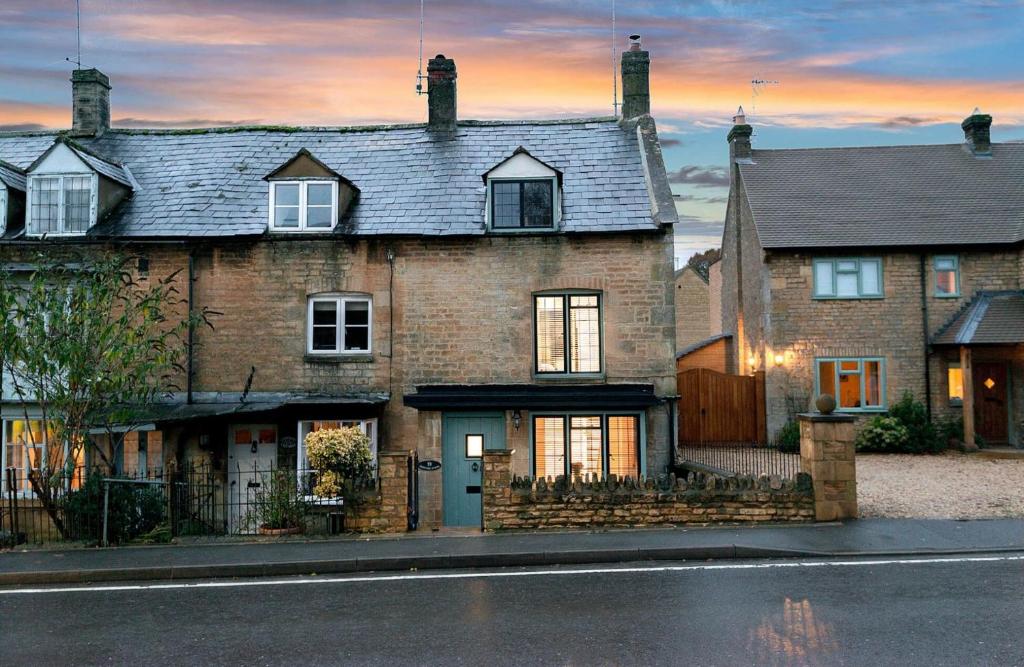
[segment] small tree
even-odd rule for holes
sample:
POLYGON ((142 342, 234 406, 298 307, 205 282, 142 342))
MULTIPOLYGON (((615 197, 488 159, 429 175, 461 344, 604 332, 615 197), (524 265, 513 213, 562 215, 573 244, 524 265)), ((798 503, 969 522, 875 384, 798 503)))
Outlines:
MULTIPOLYGON (((30 485, 62 535, 67 531, 57 509, 76 465, 83 461, 87 447, 108 469, 113 467, 110 455, 138 424, 147 405, 178 388, 175 380, 186 372, 181 363, 188 351, 185 335, 190 328, 209 321, 210 310, 187 314, 187 304, 178 290, 179 272, 141 283, 135 280, 129 267, 136 259, 115 253, 85 255, 70 253, 59 259, 39 253, 27 274, 16 274, 0 265, 0 311, 5 315, 0 328, 0 366, 16 398, 24 407, 25 423, 30 423, 29 405, 38 405, 47 443, 45 456, 29 474, 30 485), (107 433, 112 452, 104 451, 91 440, 88 432, 97 429, 107 433)), ((28 428, 28 446, 38 447, 33 429, 28 428)))
POLYGON ((369 438, 357 427, 343 427, 336 429, 323 429, 308 434, 305 439, 306 453, 311 466, 318 471, 318 480, 313 492, 324 497, 336 497, 343 496, 344 489, 370 477, 373 469, 373 464, 369 438))

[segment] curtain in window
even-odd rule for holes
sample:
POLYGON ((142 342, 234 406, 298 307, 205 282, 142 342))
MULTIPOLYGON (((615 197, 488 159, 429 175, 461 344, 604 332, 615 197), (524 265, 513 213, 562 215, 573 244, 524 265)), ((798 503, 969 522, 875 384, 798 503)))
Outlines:
POLYGON ((608 425, 609 473, 621 478, 626 477, 637 478, 639 473, 638 444, 638 419, 634 416, 608 416, 608 425))
POLYGON ((882 402, 881 395, 880 361, 864 361, 865 406, 875 407, 880 406, 882 402))
POLYGON ((565 422, 563 417, 535 417, 534 422, 535 454, 535 477, 540 478, 563 476, 565 472, 565 422))
POLYGON ((536 298, 536 344, 537 372, 565 372, 564 309, 564 296, 545 296, 536 298))
POLYGON ((570 461, 571 472, 573 477, 584 477, 589 474, 603 477, 602 445, 602 421, 601 416, 570 417, 570 444, 571 448, 570 461))

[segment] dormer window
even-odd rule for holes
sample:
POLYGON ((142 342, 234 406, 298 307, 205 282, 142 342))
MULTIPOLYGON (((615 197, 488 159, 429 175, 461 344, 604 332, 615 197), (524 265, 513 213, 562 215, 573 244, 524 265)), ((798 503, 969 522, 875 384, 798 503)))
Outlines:
POLYGON ((271 228, 276 231, 328 231, 334 228, 337 220, 337 189, 335 181, 271 181, 270 186, 270 194, 271 228))
POLYGON ((61 236, 84 235, 95 222, 97 209, 96 192, 97 179, 94 175, 72 174, 33 176, 29 178, 29 199, 28 234, 36 236, 61 236))
POLYGON ((496 232, 536 231, 555 230, 560 222, 561 196, 561 172, 531 155, 525 148, 519 146, 510 157, 504 160, 483 175, 487 190, 487 225, 490 230, 496 232))

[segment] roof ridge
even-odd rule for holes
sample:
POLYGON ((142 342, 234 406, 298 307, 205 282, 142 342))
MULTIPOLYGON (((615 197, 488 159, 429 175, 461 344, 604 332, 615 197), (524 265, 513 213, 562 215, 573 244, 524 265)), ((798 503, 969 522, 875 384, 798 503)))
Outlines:
MULTIPOLYGON (((858 146, 829 146, 807 147, 779 148, 756 148, 752 149, 755 154, 759 152, 787 152, 810 151, 845 150, 893 149, 910 148, 937 147, 959 147, 964 144, 960 143, 911 144, 899 144, 881 145, 877 144, 858 146)), ((992 145, 1004 145, 1008 142, 992 142, 992 145)))

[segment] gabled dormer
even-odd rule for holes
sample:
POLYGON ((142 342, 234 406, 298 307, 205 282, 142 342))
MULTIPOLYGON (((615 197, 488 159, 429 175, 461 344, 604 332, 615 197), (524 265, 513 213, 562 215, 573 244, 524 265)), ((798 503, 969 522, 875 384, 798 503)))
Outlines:
POLYGON ((308 233, 329 232, 334 229, 347 209, 358 196, 359 190, 352 182, 323 163, 303 147, 297 154, 265 177, 269 185, 269 195, 268 206, 270 231, 285 233, 308 233))
POLYGON ((17 167, 0 159, 0 238, 9 232, 14 233, 23 225, 25 205, 25 197, 26 181, 25 172, 17 167))
POLYGON ((54 236, 66 237, 83 236, 133 191, 134 185, 130 175, 123 166, 103 159, 65 137, 59 137, 27 170, 27 200, 26 235, 31 237, 54 236))
POLYGON ((558 170, 533 156, 521 145, 508 157, 482 175, 486 186, 486 223, 489 230, 495 232, 532 232, 557 230, 561 219, 561 193, 562 173, 558 170))

